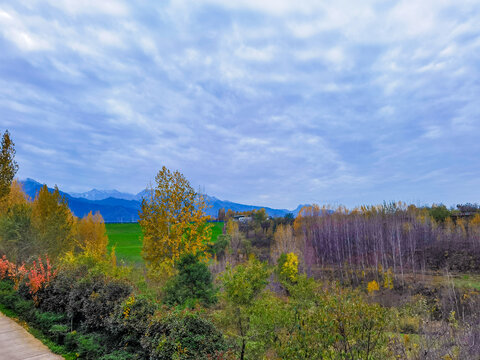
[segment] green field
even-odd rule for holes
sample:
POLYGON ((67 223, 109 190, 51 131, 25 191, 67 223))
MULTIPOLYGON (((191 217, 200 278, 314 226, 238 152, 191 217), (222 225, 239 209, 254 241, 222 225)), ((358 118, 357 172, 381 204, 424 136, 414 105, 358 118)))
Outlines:
MULTIPOLYGON (((122 260, 128 263, 140 263, 143 261, 141 256, 142 240, 142 235, 140 225, 137 223, 110 223, 106 225, 107 233, 109 240, 108 246, 110 250, 114 245, 117 259, 122 260)), ((212 241, 216 241, 218 235, 222 233, 224 224, 223 222, 214 222, 212 229, 212 241)))

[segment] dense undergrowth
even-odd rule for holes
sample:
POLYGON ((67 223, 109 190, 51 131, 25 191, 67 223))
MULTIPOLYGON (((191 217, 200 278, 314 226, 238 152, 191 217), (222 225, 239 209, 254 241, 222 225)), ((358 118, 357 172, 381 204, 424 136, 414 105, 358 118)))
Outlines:
POLYGON ((136 293, 132 284, 88 259, 84 258, 63 266, 59 273, 48 281, 43 281, 41 287, 33 292, 30 278, 26 277, 20 279, 9 273, 4 274, 3 279, 0 283, 0 303, 7 308, 12 310, 28 323, 40 330, 68 351, 75 352, 80 359, 172 359, 176 357, 184 359, 206 359, 210 356, 219 357, 227 350, 227 345, 222 335, 211 322, 200 315, 199 311, 170 309, 160 306, 154 300, 136 293))

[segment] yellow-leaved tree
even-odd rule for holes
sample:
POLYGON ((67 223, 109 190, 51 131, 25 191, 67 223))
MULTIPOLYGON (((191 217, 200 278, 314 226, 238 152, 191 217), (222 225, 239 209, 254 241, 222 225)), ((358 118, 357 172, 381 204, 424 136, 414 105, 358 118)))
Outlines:
POLYGON ((106 233, 106 229, 103 217, 98 211, 93 215, 90 213, 78 221, 77 226, 77 244, 83 252, 97 259, 104 259, 106 255, 107 251, 108 237, 106 233))
POLYGON ((286 253, 292 252, 298 254, 300 251, 293 233, 293 229, 291 225, 287 224, 279 224, 276 229, 274 235, 274 241, 270 249, 271 257, 272 261, 277 261, 281 254, 286 253))
POLYGON ((150 188, 147 196, 142 201, 139 222, 142 228, 143 240, 142 256, 150 271, 161 271, 168 272, 173 269, 176 261, 182 256, 186 254, 198 255, 206 260, 210 255, 207 250, 211 239, 211 227, 206 221, 210 218, 205 214, 206 204, 204 198, 193 189, 187 179, 178 171, 173 172, 163 166, 155 178, 155 187, 150 188))
POLYGON ((0 200, 0 216, 6 214, 7 210, 12 208, 16 205, 27 205, 29 202, 29 198, 27 194, 23 191, 22 187, 18 181, 14 180, 11 184, 9 193, 5 197, 0 200))
POLYGON ((32 223, 37 235, 38 247, 44 253, 52 258, 56 258, 73 249, 75 236, 75 219, 67 204, 67 200, 60 193, 57 186, 51 194, 45 184, 35 198, 32 204, 32 223))

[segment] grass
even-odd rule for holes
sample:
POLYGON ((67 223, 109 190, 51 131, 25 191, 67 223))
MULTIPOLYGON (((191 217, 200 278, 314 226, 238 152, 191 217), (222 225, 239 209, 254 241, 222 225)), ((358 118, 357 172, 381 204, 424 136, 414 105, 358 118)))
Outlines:
POLYGON ((140 225, 137 223, 113 223, 109 224, 106 224, 107 233, 109 240, 108 248, 110 249, 115 246, 115 251, 117 258, 131 264, 134 263, 140 263, 143 261, 141 256, 142 242, 142 234, 140 225))
MULTIPOLYGON (((143 262, 141 255, 142 243, 142 234, 140 225, 137 223, 106 223, 107 234, 109 238, 108 248, 110 249, 115 246, 115 252, 118 259, 130 264, 137 264, 143 262)), ((224 223, 222 222, 214 222, 212 228, 212 241, 215 242, 219 234, 222 234, 224 223)))
POLYGON ((464 275, 459 275, 458 277, 454 278, 454 285, 460 288, 475 289, 475 290, 480 291, 480 276, 476 275, 462 274, 464 275))

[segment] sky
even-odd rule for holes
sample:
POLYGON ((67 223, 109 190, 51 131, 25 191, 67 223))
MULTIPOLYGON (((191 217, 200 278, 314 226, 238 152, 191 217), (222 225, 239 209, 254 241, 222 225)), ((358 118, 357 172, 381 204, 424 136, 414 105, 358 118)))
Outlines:
POLYGON ((311 203, 353 206, 399 200, 417 204, 480 202, 480 2, 476 0, 343 1, 282 0, 110 1, 49 0, 0 1, 0 131, 9 130, 15 143, 19 178, 32 178, 68 192, 80 192, 95 188, 137 193, 151 183, 161 166, 180 170, 194 187, 216 197, 242 203, 292 209, 299 204, 311 203))

